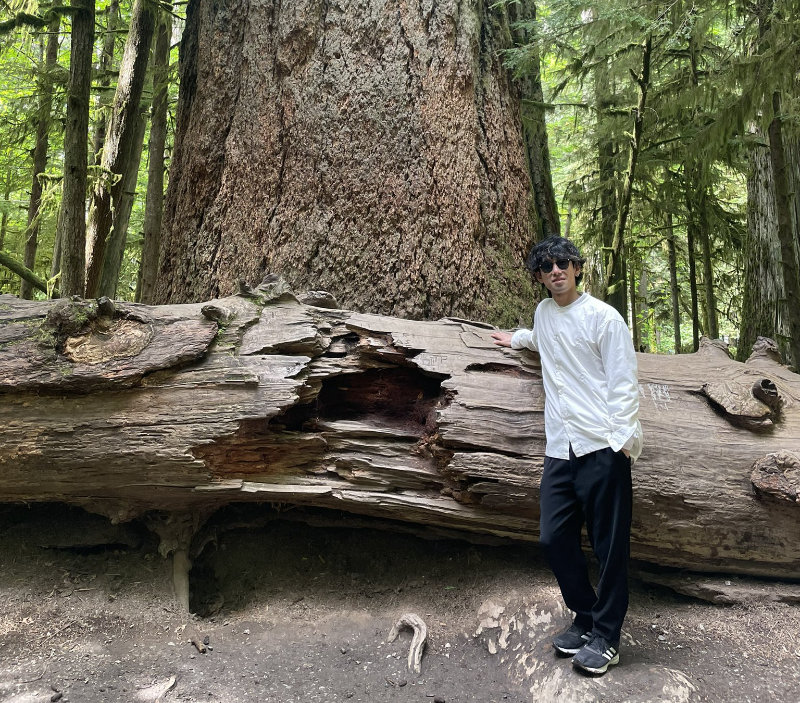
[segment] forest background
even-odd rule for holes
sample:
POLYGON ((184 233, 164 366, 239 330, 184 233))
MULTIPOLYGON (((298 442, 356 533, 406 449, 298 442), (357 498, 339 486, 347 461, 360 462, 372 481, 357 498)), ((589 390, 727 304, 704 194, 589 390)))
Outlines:
MULTIPOLYGON (((757 335, 774 338, 788 361, 800 359, 800 308, 787 302, 800 298, 800 204, 797 193, 800 176, 798 85, 800 13, 792 0, 682 2, 509 1, 453 3, 458 13, 478 18, 480 43, 510 76, 508 109, 520 126, 528 173, 527 229, 505 248, 502 229, 490 235, 498 251, 513 250, 494 265, 522 270, 524 251, 544 235, 557 232, 579 241, 588 257, 586 289, 612 303, 629 322, 637 349, 661 354, 695 351, 702 335, 728 342, 739 359, 746 359, 757 335)), ((187 32, 187 4, 131 0, 76 0, 69 6, 15 0, 1 3, 0 50, 0 291, 30 298, 61 294, 100 295, 149 303, 186 300, 188 294, 158 288, 159 280, 180 277, 173 248, 188 248, 174 237, 165 239, 164 200, 180 134, 181 94, 187 111, 192 43, 202 43, 202 32, 187 32)), ((528 322, 536 293, 528 281, 517 291, 528 303, 497 305, 498 289, 487 284, 481 292, 487 305, 402 304, 374 310, 415 317, 470 313, 504 326, 528 322)), ((457 242, 443 246, 422 245, 407 265, 427 255, 458 259, 457 242)), ((349 295, 330 286, 340 302, 366 310, 376 306, 368 296, 349 295)), ((206 2, 188 2, 189 24, 196 23, 206 2)), ((251 163, 244 182, 257 189, 260 173, 251 163)), ((370 3, 386 16, 405 3, 370 3)), ((451 288, 441 299, 456 300, 460 291, 451 288)), ((231 293, 230 285, 217 285, 211 293, 231 293)), ((427 23, 435 15, 437 2, 428 4, 427 23)), ((261 263, 286 262, 277 255, 261 263)))

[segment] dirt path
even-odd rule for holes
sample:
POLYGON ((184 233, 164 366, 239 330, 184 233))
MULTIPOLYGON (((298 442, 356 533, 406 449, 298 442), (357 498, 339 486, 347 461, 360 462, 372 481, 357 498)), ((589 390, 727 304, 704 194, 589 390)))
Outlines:
POLYGON ((167 566, 147 534, 113 528, 103 521, 59 506, 0 507, 0 700, 27 703, 56 700, 89 703, 103 701, 280 702, 387 701, 469 703, 548 701, 800 701, 800 605, 761 602, 724 608, 686 599, 634 581, 631 606, 624 634, 621 665, 599 680, 576 675, 568 660, 555 658, 548 639, 569 620, 548 572, 532 548, 479 547, 460 542, 430 541, 370 529, 322 528, 284 521, 221 532, 191 575, 196 607, 208 615, 189 622, 174 608, 167 566), (408 611, 420 614, 431 630, 420 676, 406 668, 410 632, 391 644, 385 640, 397 616, 408 611), (209 651, 203 655, 188 640, 191 632, 208 641, 209 651))

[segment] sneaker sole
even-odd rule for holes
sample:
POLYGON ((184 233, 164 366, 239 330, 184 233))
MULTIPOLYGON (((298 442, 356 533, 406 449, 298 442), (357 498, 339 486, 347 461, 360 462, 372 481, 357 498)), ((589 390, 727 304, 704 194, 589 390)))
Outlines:
POLYGON ((573 666, 583 671, 594 674, 605 674, 609 666, 615 665, 619 663, 619 654, 616 654, 609 662, 601 667, 594 668, 584 665, 577 661, 573 661, 573 666))
POLYGON ((579 652, 582 647, 571 649, 564 648, 557 645, 553 643, 553 646, 556 652, 564 656, 573 656, 579 652))

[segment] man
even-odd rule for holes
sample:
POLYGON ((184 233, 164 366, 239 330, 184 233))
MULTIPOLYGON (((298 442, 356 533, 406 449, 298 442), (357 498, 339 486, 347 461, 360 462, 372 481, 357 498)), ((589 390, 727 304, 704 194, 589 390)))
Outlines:
POLYGON ((573 624, 552 641, 559 654, 572 656, 574 667, 593 674, 602 674, 619 661, 618 651, 621 629, 628 605, 628 566, 632 500, 631 463, 640 455, 642 434, 638 418, 638 387, 636 359, 628 329, 617 310, 577 289, 585 261, 572 241, 552 235, 534 247, 526 263, 533 275, 552 295, 536 308, 533 330, 520 329, 513 334, 498 332, 491 334, 497 345, 540 352, 545 394, 546 448, 540 494, 541 516, 541 543, 558 582, 567 607, 575 613, 573 624), (596 592, 591 583, 581 544, 581 529, 584 522, 600 567, 596 592))

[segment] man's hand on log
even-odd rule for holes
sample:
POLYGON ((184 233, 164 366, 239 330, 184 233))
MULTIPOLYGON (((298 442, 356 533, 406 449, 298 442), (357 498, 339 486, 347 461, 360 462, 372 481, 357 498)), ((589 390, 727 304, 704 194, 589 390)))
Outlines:
POLYGON ((491 332, 491 336, 495 344, 499 346, 510 347, 512 335, 510 333, 499 331, 491 332))

